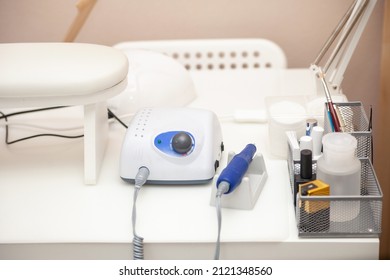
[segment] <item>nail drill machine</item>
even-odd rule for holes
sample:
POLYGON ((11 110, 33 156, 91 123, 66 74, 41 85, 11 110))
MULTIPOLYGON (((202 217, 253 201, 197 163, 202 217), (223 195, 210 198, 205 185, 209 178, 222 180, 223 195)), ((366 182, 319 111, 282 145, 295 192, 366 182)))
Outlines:
POLYGON ((222 134, 219 122, 215 114, 211 111, 192 108, 145 108, 136 113, 129 126, 123 143, 120 161, 120 175, 123 180, 133 183, 139 168, 146 167, 151 171, 147 183, 152 184, 199 184, 206 183, 212 180, 218 167, 223 149, 222 134))

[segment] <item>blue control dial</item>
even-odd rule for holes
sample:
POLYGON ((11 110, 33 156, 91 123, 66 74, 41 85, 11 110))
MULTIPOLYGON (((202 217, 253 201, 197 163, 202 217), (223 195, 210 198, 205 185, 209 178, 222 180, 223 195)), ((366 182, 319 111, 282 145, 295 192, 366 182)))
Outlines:
POLYGON ((188 132, 184 131, 170 131, 159 134, 155 137, 154 142, 155 147, 161 151, 169 155, 180 157, 189 155, 194 149, 195 144, 195 140, 192 134, 188 132))

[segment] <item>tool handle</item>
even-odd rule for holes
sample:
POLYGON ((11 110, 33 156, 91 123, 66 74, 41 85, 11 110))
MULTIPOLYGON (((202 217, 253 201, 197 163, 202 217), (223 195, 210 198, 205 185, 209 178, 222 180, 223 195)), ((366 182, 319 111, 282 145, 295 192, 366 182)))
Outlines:
POLYGON ((246 172, 256 152, 256 146, 252 144, 248 144, 240 153, 235 155, 222 172, 219 177, 217 181, 217 188, 222 181, 229 183, 229 190, 224 194, 227 194, 231 192, 241 183, 242 179, 246 172))
POLYGON ((332 118, 333 119, 333 123, 335 132, 340 132, 340 122, 337 115, 336 110, 334 106, 333 102, 328 102, 329 106, 329 110, 332 118))

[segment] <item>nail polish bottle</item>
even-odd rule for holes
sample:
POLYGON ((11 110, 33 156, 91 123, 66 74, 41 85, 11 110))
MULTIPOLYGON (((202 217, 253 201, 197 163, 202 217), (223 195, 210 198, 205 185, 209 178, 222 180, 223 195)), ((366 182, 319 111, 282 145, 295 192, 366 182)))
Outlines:
POLYGON ((294 195, 293 199, 294 203, 294 207, 296 207, 297 203, 296 198, 297 198, 297 194, 299 190, 299 185, 302 184, 312 181, 316 179, 316 175, 312 173, 312 151, 308 149, 304 149, 300 151, 300 173, 295 175, 294 180, 294 195))

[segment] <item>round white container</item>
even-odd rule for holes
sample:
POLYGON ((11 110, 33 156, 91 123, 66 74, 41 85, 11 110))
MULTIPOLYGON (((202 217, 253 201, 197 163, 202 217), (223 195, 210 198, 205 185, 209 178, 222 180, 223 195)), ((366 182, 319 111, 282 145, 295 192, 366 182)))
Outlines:
MULTIPOLYGON (((359 159, 354 155, 357 147, 357 139, 348 133, 339 133, 329 133, 324 136, 322 140, 323 146, 323 155, 317 161, 317 178, 330 185, 330 196, 360 196, 361 172, 361 164, 359 159)), ((330 205, 330 220, 336 222, 344 222, 356 218, 360 210, 360 202, 355 200, 349 201, 343 200, 341 201, 332 201, 330 205)))
POLYGON ((287 138, 285 132, 288 131, 296 131, 298 139, 305 134, 306 116, 306 111, 304 107, 300 104, 292 101, 284 100, 277 102, 273 103, 268 109, 269 119, 268 130, 269 128, 269 136, 270 150, 273 155, 279 157, 287 159, 287 138))

